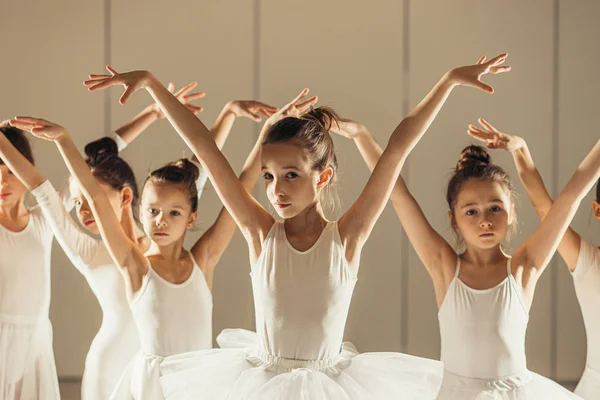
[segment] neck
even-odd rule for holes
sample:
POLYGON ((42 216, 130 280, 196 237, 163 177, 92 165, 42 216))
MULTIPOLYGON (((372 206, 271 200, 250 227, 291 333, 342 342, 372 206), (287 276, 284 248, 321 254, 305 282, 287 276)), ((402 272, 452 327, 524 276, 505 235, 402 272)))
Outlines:
POLYGON ((145 254, 148 257, 155 256, 153 257, 158 257, 173 265, 181 259, 181 256, 184 251, 183 246, 183 241, 184 237, 183 237, 171 244, 165 246, 161 246, 152 240, 149 248, 145 254))
POLYGON ((320 202, 313 203, 297 215, 291 218, 285 220, 284 224, 287 231, 291 233, 294 232, 319 232, 323 230, 328 221, 325 217, 320 202))
POLYGON ((468 245, 466 251, 462 254, 462 259, 472 264, 481 268, 492 267, 506 260, 508 257, 503 251, 500 244, 488 249, 483 249, 468 245))
POLYGON ((29 211, 26 207, 24 203, 24 196, 18 201, 12 204, 0 205, 0 217, 8 219, 12 219, 14 220, 25 215, 29 213, 29 211))

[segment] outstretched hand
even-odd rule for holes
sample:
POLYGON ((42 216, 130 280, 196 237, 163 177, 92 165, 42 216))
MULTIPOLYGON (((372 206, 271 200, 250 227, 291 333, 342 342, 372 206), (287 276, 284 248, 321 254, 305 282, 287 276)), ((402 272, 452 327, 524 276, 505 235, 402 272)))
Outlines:
POLYGON ((448 77, 453 84, 473 87, 478 88, 490 94, 494 92, 494 90, 490 85, 486 84, 481 81, 482 76, 489 73, 496 74, 507 72, 511 70, 510 66, 501 65, 505 62, 508 55, 506 52, 497 56, 486 62, 486 57, 484 54, 476 64, 472 65, 455 68, 450 71, 448 77))
POLYGON ((110 75, 104 74, 89 74, 89 80, 84 81, 84 85, 87 86, 89 91, 95 91, 104 89, 111 86, 120 85, 125 86, 125 91, 118 101, 124 105, 131 95, 136 91, 147 86, 152 75, 147 71, 135 71, 123 73, 119 73, 108 64, 105 68, 109 71, 110 75))
POLYGON ((44 119, 24 116, 18 116, 11 120, 10 121, 10 125, 19 129, 30 132, 35 136, 39 138, 51 141, 57 140, 68 135, 67 131, 64 127, 44 119))
MULTIPOLYGON (((167 88, 177 99, 191 111, 195 114, 204 111, 203 107, 192 104, 190 103, 197 99, 203 98, 207 95, 205 92, 201 92, 189 93, 197 86, 197 82, 192 82, 183 87, 178 91, 173 94, 175 86, 171 81, 167 88)), ((164 119, 165 117, 162 109, 155 103, 150 105, 145 109, 154 113, 155 113, 158 119, 164 119)))
POLYGON ((237 100, 229 102, 226 106, 228 110, 234 114, 237 118, 241 117, 245 117, 257 122, 261 122, 262 116, 268 119, 276 113, 279 109, 261 102, 252 100, 237 100))
POLYGON ((488 122, 482 118, 479 118, 478 121, 482 128, 476 126, 471 124, 469 125, 468 134, 478 140, 484 142, 489 149, 500 149, 511 152, 515 151, 521 148, 525 145, 525 141, 522 138, 501 132, 498 130, 488 122))
POLYGON ((273 125, 278 121, 284 118, 289 117, 295 117, 297 118, 308 111, 318 100, 318 96, 314 96, 306 100, 304 100, 310 89, 304 88, 292 101, 288 103, 267 119, 267 123, 273 125))

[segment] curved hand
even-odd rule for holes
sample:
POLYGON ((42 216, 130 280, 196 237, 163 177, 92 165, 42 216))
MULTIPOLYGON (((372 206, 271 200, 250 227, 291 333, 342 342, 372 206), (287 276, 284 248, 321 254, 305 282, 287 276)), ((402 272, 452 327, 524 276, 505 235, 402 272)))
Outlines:
MULTIPOLYGON (((191 91, 197 86, 197 82, 192 82, 181 88, 179 91, 174 93, 174 96, 191 111, 195 114, 204 111, 203 107, 194 105, 189 102, 202 98, 206 96, 206 92, 202 92, 188 93, 191 91)), ((160 107, 155 103, 148 106, 145 110, 155 113, 158 119, 164 119, 165 116, 160 107)), ((168 86, 168 90, 173 93, 175 86, 171 81, 168 86)))
POLYGON ((486 84, 481 81, 482 76, 489 73, 493 74, 497 74, 510 71, 512 67, 500 65, 505 62, 507 56, 506 52, 493 58, 487 62, 485 62, 487 56, 482 56, 477 63, 473 65, 460 67, 453 69, 449 72, 449 77, 452 83, 456 84, 478 88, 491 94, 495 91, 491 86, 486 84))
POLYGON ((297 118, 308 111, 310 107, 314 105, 318 101, 318 97, 314 96, 308 99, 309 100, 302 101, 308 93, 309 89, 305 87, 292 101, 288 103, 271 116, 270 116, 266 122, 267 124, 272 125, 278 121, 284 118, 289 117, 295 117, 297 118))
POLYGON ((118 101, 124 105, 131 95, 136 91, 147 86, 152 75, 147 71, 134 71, 123 73, 119 73, 107 64, 106 68, 110 73, 110 75, 102 74, 104 75, 92 74, 89 75, 90 79, 83 82, 85 86, 87 86, 89 91, 94 91, 104 89, 111 86, 120 85, 125 86, 125 91, 118 101))
POLYGON ((279 109, 261 102, 252 100, 236 100, 228 103, 227 106, 228 110, 234 114, 236 118, 243 117, 248 118, 256 122, 260 122, 262 120, 261 115, 268 119, 276 113, 279 109))
POLYGON ((473 137, 485 143, 489 149, 499 149, 511 152, 521 149, 525 145, 525 141, 520 137, 500 132, 488 122, 482 118, 479 118, 478 121, 483 128, 482 129, 473 125, 469 125, 468 134, 473 137))
POLYGON ((19 116, 10 121, 10 125, 22 130, 31 132, 35 136, 39 138, 51 141, 55 141, 68 135, 67 131, 64 127, 44 119, 31 117, 19 116))
POLYGON ((330 131, 334 133, 338 134, 349 139, 355 139, 362 133, 366 131, 366 127, 360 122, 345 118, 341 118, 338 122, 332 125, 330 131))

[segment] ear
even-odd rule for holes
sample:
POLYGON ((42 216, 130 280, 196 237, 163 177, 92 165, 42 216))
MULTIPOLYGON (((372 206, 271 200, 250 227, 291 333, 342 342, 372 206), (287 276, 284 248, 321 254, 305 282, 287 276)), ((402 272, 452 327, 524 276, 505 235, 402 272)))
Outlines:
POLYGON ((324 188, 330 182, 333 177, 334 172, 332 168, 331 167, 327 167, 320 173, 318 182, 317 183, 317 188, 320 189, 324 188))
POLYGON ((452 211, 448 211, 447 214, 450 223, 453 228, 456 229, 455 223, 453 218, 453 214, 452 211))
POLYGON ((121 194, 121 206, 124 207, 130 206, 133 200, 133 192, 130 187, 126 186, 121 190, 120 196, 121 194))
POLYGON ((592 203, 592 210, 596 219, 600 219, 600 202, 596 200, 595 199, 592 203))
POLYGON ((197 219, 198 214, 197 210, 190 215, 187 226, 187 229, 190 229, 194 227, 197 219))

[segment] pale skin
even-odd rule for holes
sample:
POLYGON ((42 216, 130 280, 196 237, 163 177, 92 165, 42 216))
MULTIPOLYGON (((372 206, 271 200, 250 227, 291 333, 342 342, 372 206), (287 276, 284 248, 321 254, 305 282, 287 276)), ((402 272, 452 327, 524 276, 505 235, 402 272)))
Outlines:
MULTIPOLYGON (((490 149, 498 149, 511 152, 520 178, 524 185, 530 200, 541 220, 545 219, 553 204, 552 200, 536 167, 526 142, 523 138, 500 131, 487 121, 480 117, 479 122, 480 126, 470 125, 468 132, 471 136, 481 141, 490 149)), ((558 251, 571 272, 575 271, 582 239, 579 234, 569 227, 566 231, 558 247, 558 251)), ((594 199, 591 204, 593 213, 596 219, 600 220, 600 203, 594 199)))
MULTIPOLYGON (((479 78, 486 73, 507 70, 502 64, 507 56, 502 54, 485 64, 459 68, 445 75, 425 98, 398 126, 391 136, 387 147, 381 156, 366 186, 357 200, 341 218, 338 223, 339 232, 344 246, 346 259, 351 270, 357 274, 359 267, 360 252, 374 225, 385 206, 407 156, 430 125, 453 89, 458 85, 475 86, 492 93, 492 88, 481 82, 479 78)), ((172 125, 208 171, 208 175, 222 201, 232 215, 248 242, 251 263, 255 264, 262 250, 262 243, 275 221, 268 211, 253 198, 236 179, 232 169, 223 155, 210 139, 207 128, 173 97, 169 91, 150 73, 143 70, 108 77, 99 75, 86 83, 93 91, 116 85, 123 85, 126 89, 120 100, 122 104, 138 89, 145 88, 161 108, 172 125)), ((285 221, 285 229, 292 245, 298 249, 310 248, 320 235, 327 221, 323 213, 320 201, 320 193, 332 179, 333 169, 314 170, 308 162, 306 150, 289 143, 263 145, 261 157, 263 173, 265 177, 267 195, 285 221)), ((307 92, 303 91, 300 96, 281 110, 280 115, 293 109, 307 92)))
MULTIPOLYGON (((506 264, 510 257, 502 251, 501 244, 512 221, 514 211, 508 194, 503 186, 495 182, 469 181, 461 188, 455 208, 448 215, 453 227, 459 231, 466 245, 466 251, 459 256, 449 243, 430 225, 418 204, 408 189, 402 177, 398 178, 391 196, 392 203, 408 237, 432 279, 439 308, 442 304, 456 270, 457 256, 461 258, 461 270, 459 278, 474 289, 486 289, 496 285, 506 278, 506 264)), ((530 308, 537 279, 547 265, 581 200, 600 175, 600 144, 597 144, 583 161, 552 207, 542 225, 512 256, 511 271, 522 291, 526 306, 530 308)), ((336 132, 354 140, 369 168, 373 168, 383 152, 368 130, 361 123, 345 120, 336 132)))
MULTIPOLYGON (((77 182, 92 212, 103 239, 115 263, 124 274, 129 295, 133 296, 141 287, 143 276, 147 273, 149 264, 160 276, 173 283, 182 283, 191 275, 193 263, 182 246, 186 230, 192 227, 198 212, 192 212, 188 192, 177 185, 147 183, 142 193, 142 204, 139 215, 150 245, 143 249, 138 243, 132 240, 115 213, 110 200, 101 186, 93 176, 75 146, 69 134, 63 127, 42 119, 27 117, 17 117, 10 124, 31 132, 36 136, 56 143, 72 175, 77 182)), ((227 213, 222 212, 215 222, 191 249, 191 254, 199 265, 211 289, 214 269, 224 250, 235 232, 236 226, 227 213)), ((223 119, 257 113, 270 115, 277 109, 256 101, 237 101, 228 103, 221 114, 222 118, 217 120, 218 131, 231 128, 231 123, 223 123, 223 119)), ((258 178, 244 170, 241 177, 243 183, 251 190, 258 178)))

